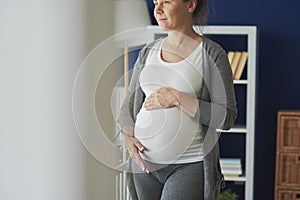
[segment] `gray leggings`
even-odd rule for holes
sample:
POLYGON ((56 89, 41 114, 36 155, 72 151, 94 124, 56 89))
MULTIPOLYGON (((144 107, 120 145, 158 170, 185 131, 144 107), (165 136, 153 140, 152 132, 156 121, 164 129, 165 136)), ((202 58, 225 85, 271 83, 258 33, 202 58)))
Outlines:
MULTIPOLYGON (((198 162, 181 164, 160 165, 146 162, 147 167, 150 168, 151 172, 149 175, 144 172, 138 173, 134 173, 133 176, 137 193, 139 200, 203 200, 204 190, 204 182, 203 161, 198 162)), ((134 170, 139 170, 137 166, 134 163, 132 167, 136 169, 134 170)))

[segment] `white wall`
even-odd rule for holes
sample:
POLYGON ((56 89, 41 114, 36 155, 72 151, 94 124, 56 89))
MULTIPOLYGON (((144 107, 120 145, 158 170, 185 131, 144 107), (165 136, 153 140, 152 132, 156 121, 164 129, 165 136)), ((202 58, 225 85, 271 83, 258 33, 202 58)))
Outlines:
MULTIPOLYGON (((0 0, 0 117, 0 199, 7 200, 79 200, 114 199, 114 180, 115 172, 98 162, 90 156, 81 144, 76 132, 72 116, 72 107, 71 102, 74 79, 80 64, 87 53, 99 42, 109 37, 112 32, 113 0, 107 0, 15 0, 0 0)), ((110 117, 106 120, 110 121, 110 117)))
MULTIPOLYGON (((114 0, 86 0, 89 2, 88 6, 89 20, 88 26, 89 50, 95 47, 102 41, 113 35, 113 17, 114 13, 113 8, 114 4, 114 0)), ((116 172, 104 166, 92 157, 90 155, 87 160, 87 185, 88 200, 110 200, 115 199, 115 180, 116 172)), ((108 133, 113 133, 113 119, 110 108, 111 108, 111 93, 117 79, 120 75, 121 71, 111 64, 106 70, 104 74, 99 81, 96 96, 95 95, 97 116, 101 126, 109 138, 113 138, 108 133)), ((107 54, 104 49, 103 55, 107 54)))

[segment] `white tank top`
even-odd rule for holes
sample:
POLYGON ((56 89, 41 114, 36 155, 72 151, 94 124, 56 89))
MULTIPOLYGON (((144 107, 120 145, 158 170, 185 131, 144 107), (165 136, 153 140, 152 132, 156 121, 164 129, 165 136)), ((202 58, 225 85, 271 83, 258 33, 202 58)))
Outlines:
MULTIPOLYGON (((203 160, 201 131, 199 121, 198 122, 175 106, 171 108, 146 111, 143 107, 138 113, 134 131, 135 137, 148 149, 143 153, 141 153, 142 158, 155 163, 167 164, 176 163, 183 163, 194 162, 203 160)), ((202 86, 202 73, 200 65, 202 60, 202 43, 185 59, 181 61, 173 63, 164 62, 161 58, 161 50, 162 40, 150 50, 145 66, 140 75, 140 84, 143 91, 147 97, 156 90, 162 87, 171 87, 194 97, 200 90, 202 86)))

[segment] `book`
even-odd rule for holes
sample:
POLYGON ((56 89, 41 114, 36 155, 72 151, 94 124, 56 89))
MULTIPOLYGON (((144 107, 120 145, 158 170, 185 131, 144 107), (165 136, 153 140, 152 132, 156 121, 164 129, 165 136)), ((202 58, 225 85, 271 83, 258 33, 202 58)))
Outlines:
POLYGON ((223 174, 225 179, 232 179, 241 177, 241 175, 233 174, 223 174))
POLYGON ((238 175, 242 174, 242 168, 231 169, 227 169, 221 168, 221 172, 224 174, 238 174, 238 175))
POLYGON ((228 176, 237 176, 242 175, 242 169, 241 158, 220 158, 220 163, 222 175, 223 173, 226 178, 226 174, 228 176))
POLYGON ((239 60, 238 64, 234 73, 234 78, 235 80, 239 80, 245 67, 248 56, 248 52, 241 52, 240 60, 239 60))
POLYGON ((220 162, 221 166, 223 164, 236 164, 241 165, 241 158, 220 158, 220 162))
POLYGON ((231 67, 233 75, 234 75, 240 59, 242 54, 241 52, 237 51, 233 53, 235 54, 234 55, 232 59, 231 67))
POLYGON ((240 169, 241 168, 241 164, 221 164, 221 168, 226 169, 240 169))
POLYGON ((227 54, 230 65, 232 64, 232 62, 234 55, 234 51, 228 51, 228 53, 227 54))

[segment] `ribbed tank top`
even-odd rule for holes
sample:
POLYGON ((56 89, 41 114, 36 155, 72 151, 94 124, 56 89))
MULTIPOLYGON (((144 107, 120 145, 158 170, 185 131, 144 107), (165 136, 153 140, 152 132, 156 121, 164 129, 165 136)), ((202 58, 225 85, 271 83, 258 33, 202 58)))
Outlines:
MULTIPOLYGON (((155 163, 167 164, 176 163, 183 163, 194 162, 203 160, 202 143, 201 130, 199 122, 193 119, 193 118, 176 107, 146 111, 143 107, 138 113, 134 131, 135 137, 148 149, 143 153, 141 153, 142 158, 155 163)), ((140 75, 140 84, 143 91, 147 97, 156 90, 162 87, 171 87, 194 97, 196 97, 202 86, 202 43, 200 43, 188 57, 181 61, 172 63, 162 60, 161 55, 161 50, 163 39, 151 49, 145 65, 140 75)))

